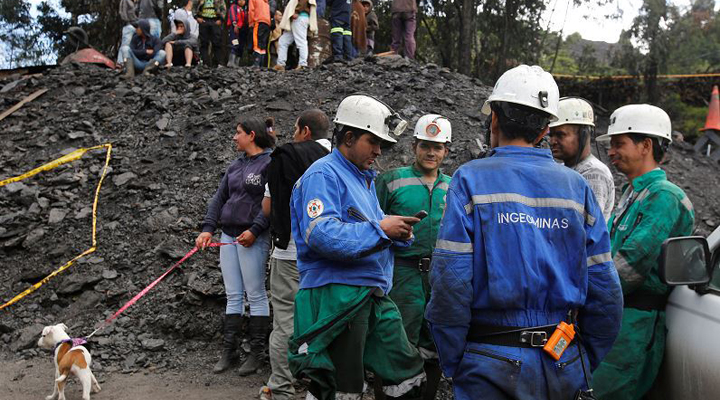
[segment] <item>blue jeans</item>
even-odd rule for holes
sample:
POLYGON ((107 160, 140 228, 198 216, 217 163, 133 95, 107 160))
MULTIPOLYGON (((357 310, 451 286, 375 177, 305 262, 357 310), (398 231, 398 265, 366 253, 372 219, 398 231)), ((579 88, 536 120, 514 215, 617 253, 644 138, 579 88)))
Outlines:
POLYGON ((125 56, 122 49, 124 47, 129 47, 132 37, 135 32, 135 28, 132 25, 128 24, 122 28, 121 43, 120 49, 118 53, 117 63, 122 64, 124 61, 125 56))
MULTIPOLYGON (((265 288, 266 268, 270 244, 269 233, 266 231, 257 238, 252 246, 247 248, 239 244, 220 246, 220 263, 227 299, 226 314, 244 314, 243 295, 247 293, 251 316, 269 316, 269 303, 267 293, 265 288)), ((231 243, 236 239, 222 232, 221 243, 231 243)))
POLYGON ((131 58, 136 70, 142 71, 149 62, 153 61, 158 61, 161 65, 165 63, 165 59, 166 53, 164 50, 159 50, 151 60, 139 60, 135 55, 130 49, 129 46, 122 46, 120 52, 123 58, 128 58, 128 63, 131 58))

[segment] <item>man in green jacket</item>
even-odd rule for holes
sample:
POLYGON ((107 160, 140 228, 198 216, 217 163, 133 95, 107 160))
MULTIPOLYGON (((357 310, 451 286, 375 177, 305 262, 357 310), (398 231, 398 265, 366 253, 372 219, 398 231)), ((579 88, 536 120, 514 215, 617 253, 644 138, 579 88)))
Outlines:
POLYGON ((441 375, 436 352, 424 315, 426 305, 430 297, 430 288, 428 278, 429 267, 445 205, 445 198, 451 178, 440 171, 440 165, 449 152, 448 145, 451 141, 451 125, 448 119, 440 115, 431 114, 420 117, 415 128, 413 149, 416 157, 413 165, 391 170, 380 175, 376 181, 376 189, 380 206, 386 214, 411 216, 424 209, 429 215, 414 226, 415 241, 409 248, 399 248, 394 251, 394 270, 393 287, 390 296, 400 311, 407 336, 411 343, 418 348, 425 361, 425 371, 428 378, 424 399, 434 399, 441 375))
POLYGON ((625 186, 617 207, 608 222, 611 242, 611 253, 620 277, 624 296, 624 309, 621 330, 613 348, 595 372, 593 382, 598 399, 641 399, 652 385, 659 370, 665 348, 665 305, 670 288, 661 282, 658 271, 658 260, 663 242, 668 238, 693 234, 694 212, 692 204, 682 189, 667 180, 665 172, 658 167, 671 142, 671 124, 669 116, 659 107, 643 104, 620 107, 611 116, 608 134, 598 137, 598 141, 610 141, 609 156, 613 165, 627 177, 629 183, 625 186))

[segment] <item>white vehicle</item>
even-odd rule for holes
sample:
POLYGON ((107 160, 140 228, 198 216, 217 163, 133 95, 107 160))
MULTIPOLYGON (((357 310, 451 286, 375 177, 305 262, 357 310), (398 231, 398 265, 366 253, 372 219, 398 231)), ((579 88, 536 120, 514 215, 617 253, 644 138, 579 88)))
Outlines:
POLYGON ((649 395, 650 399, 671 399, 675 400, 690 399, 720 399, 720 270, 720 227, 706 239, 702 237, 687 237, 668 239, 663 245, 660 268, 661 279, 671 286, 676 286, 670 296, 666 307, 667 319, 667 338, 665 356, 660 373, 649 395))

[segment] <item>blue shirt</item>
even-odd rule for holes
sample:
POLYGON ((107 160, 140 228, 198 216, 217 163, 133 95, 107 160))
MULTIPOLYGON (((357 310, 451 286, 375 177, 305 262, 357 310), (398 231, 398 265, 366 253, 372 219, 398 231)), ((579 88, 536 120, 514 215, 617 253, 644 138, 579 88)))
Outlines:
POLYGON ((611 347, 620 329, 622 309, 622 296, 618 276, 610 255, 609 237, 602 213, 588 184, 578 173, 555 163, 549 150, 509 146, 494 149, 489 158, 469 162, 457 170, 452 179, 433 257, 430 279, 432 292, 426 315, 439 351, 442 366, 447 376, 452 376, 465 348, 467 332, 471 323, 501 326, 527 327, 554 324, 566 319, 569 309, 579 309, 579 325, 592 367, 596 367, 611 347))
MULTIPOLYGON (((388 293, 392 287, 393 259, 390 248, 394 243, 382 230, 379 223, 385 216, 379 205, 374 186, 375 171, 359 169, 335 149, 328 155, 315 162, 296 183, 291 198, 291 216, 292 234, 297 246, 297 261, 300 278, 300 290, 334 284, 377 287, 388 293)), ((410 242, 394 242, 398 245, 407 246, 410 242)))

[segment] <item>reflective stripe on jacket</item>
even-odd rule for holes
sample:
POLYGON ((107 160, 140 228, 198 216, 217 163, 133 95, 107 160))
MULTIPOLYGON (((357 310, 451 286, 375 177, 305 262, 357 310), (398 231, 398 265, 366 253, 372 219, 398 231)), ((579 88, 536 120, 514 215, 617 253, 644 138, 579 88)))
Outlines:
POLYGON ((465 350, 467 333, 471 322, 494 325, 528 327, 557 323, 566 318, 568 310, 578 309, 580 327, 591 365, 594 369, 610 349, 620 329, 622 309, 622 297, 618 276, 611 259, 609 237, 601 212, 587 183, 578 173, 555 163, 549 150, 509 146, 493 149, 490 157, 465 164, 454 174, 447 196, 445 213, 440 228, 430 274, 432 292, 426 313, 446 376, 453 376, 465 350))
MULTIPOLYGON (((389 248, 393 243, 382 230, 379 223, 385 216, 378 203, 374 183, 375 171, 370 170, 362 171, 349 161, 337 149, 315 162, 296 183, 291 197, 291 215, 292 235, 296 242, 300 280, 300 289, 319 287, 332 283, 360 286, 379 287, 387 294, 392 287, 393 259, 389 248)), ((406 246, 411 242, 396 242, 397 245, 406 246)))
POLYGON ((695 216, 692 204, 682 189, 667 180, 666 173, 660 169, 655 169, 634 179, 632 188, 627 184, 623 189, 623 194, 616 210, 612 215, 608 223, 611 234, 611 252, 622 283, 624 295, 637 291, 650 294, 666 294, 669 288, 659 280, 658 261, 662 244, 667 238, 691 235, 693 231, 695 216))
POLYGON ((428 186, 422 179, 422 174, 413 166, 408 166, 391 170, 380 175, 375 182, 380 206, 387 215, 395 215, 412 216, 422 210, 428 211, 428 216, 416 224, 413 229, 415 239, 411 247, 395 250, 395 255, 403 257, 430 257, 434 248, 440 223, 445 205, 445 198, 451 178, 439 172, 436 181, 428 186))

